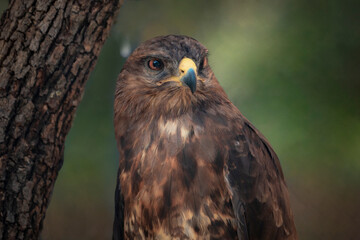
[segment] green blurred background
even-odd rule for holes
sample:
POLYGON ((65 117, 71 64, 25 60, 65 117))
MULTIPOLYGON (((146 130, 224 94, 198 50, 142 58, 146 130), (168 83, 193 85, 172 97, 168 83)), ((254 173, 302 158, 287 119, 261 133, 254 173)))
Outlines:
MULTIPOLYGON (((44 224, 42 239, 111 239, 114 207, 114 192, 118 162, 112 119, 112 108, 115 82, 125 59, 123 55, 130 49, 134 49, 142 41, 158 35, 179 34, 192 36, 208 47, 210 54, 209 61, 218 79, 231 99, 242 112, 269 140, 279 156, 288 185, 296 223, 300 239, 360 239, 360 1, 288 1, 284 0, 266 1, 192 1, 126 0, 120 11, 118 19, 103 49, 97 64, 87 84, 85 93, 66 141, 64 164, 58 178, 44 224)), ((7 7, 7 1, 0 0, 1 11, 7 7)))

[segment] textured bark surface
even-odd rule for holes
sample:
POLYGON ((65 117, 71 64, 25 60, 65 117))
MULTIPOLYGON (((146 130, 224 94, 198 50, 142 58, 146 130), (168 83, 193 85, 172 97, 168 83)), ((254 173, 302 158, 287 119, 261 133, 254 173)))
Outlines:
POLYGON ((13 0, 1 18, 0 27, 0 239, 38 239, 42 224, 56 178, 62 164, 65 138, 70 128, 75 111, 81 99, 85 83, 94 65, 112 24, 117 11, 121 5, 121 1, 105 0, 99 1, 77 0, 26 0, 13 0))

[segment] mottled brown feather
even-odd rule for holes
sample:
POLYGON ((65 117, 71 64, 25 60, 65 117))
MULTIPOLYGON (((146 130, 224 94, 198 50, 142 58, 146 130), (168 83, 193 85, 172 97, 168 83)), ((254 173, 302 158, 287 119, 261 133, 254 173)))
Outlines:
POLYGON ((206 61, 207 49, 197 41, 189 37, 170 35, 152 39, 140 45, 127 60, 117 82, 114 107, 114 117, 115 133, 120 154, 120 161, 115 200, 116 208, 113 239, 297 239, 286 186, 278 158, 265 138, 260 134, 228 99, 206 61), (196 92, 192 93, 188 87, 171 84, 158 85, 157 82, 175 74, 180 60, 185 57, 192 58, 199 68, 196 92), (155 57, 164 61, 164 71, 155 74, 145 67, 148 57, 155 57))

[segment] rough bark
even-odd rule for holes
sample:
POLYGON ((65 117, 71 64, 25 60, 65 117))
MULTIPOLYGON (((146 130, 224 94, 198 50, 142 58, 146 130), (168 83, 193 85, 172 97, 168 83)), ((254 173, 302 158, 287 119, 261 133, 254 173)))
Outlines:
POLYGON ((85 0, 13 0, 1 18, 0 27, 0 239, 37 239, 41 230, 45 214, 57 175, 62 165, 65 138, 70 128, 75 111, 81 99, 85 83, 94 65, 112 24, 122 1, 106 0, 91 1, 85 0))

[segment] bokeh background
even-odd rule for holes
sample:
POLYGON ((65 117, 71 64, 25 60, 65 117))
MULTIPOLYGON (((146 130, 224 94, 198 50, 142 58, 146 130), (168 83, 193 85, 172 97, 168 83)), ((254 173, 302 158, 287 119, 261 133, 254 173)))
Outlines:
MULTIPOLYGON (((360 1, 296 1, 292 0, 256 1, 226 1, 204 0, 193 1, 127 0, 121 9, 116 23, 103 49, 97 64, 87 84, 85 93, 66 141, 64 165, 58 177, 44 224, 42 239, 111 239, 114 208, 114 193, 118 160, 112 120, 113 112, 112 108, 115 82, 128 53, 142 41, 158 35, 175 34, 189 35, 199 40, 209 49, 210 55, 209 61, 217 77, 231 99, 242 112, 268 139, 279 156, 290 192, 292 206, 300 239, 360 239, 360 20, 360 1)), ((7 1, 0 0, 1 13, 7 6, 7 1)))

